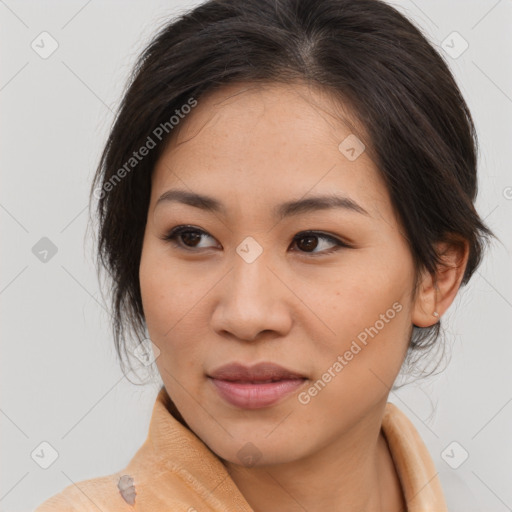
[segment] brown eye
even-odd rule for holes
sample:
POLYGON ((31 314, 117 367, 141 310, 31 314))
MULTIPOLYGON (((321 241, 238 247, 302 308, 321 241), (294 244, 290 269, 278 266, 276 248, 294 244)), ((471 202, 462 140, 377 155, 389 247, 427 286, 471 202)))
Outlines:
POLYGON ((298 239, 297 244, 301 249, 302 250, 308 251, 313 250, 318 246, 318 237, 314 236, 306 236, 308 237, 303 237, 298 239))
MULTIPOLYGON (((322 255, 329 254, 338 250, 343 247, 350 248, 351 246, 332 236, 320 232, 311 231, 299 233, 293 240, 294 244, 298 247, 299 251, 304 254, 322 255)), ((212 239, 211 235, 200 229, 189 226, 178 226, 162 237, 163 241, 171 241, 176 248, 193 251, 196 249, 206 249, 214 246, 200 246, 202 240, 208 237, 212 239)))
POLYGON ((300 250, 300 252, 315 254, 329 254, 337 250, 341 247, 350 247, 349 245, 331 236, 317 232, 302 232, 294 238, 294 242, 300 250), (335 246, 331 248, 325 248, 325 244, 318 241, 326 241, 335 246), (320 246, 321 251, 314 251, 320 246))
POLYGON ((186 244, 184 245, 195 247, 200 240, 202 236, 200 233, 192 231, 183 231, 178 235, 182 238, 180 239, 186 244))
POLYGON ((173 242, 174 246, 185 249, 206 248, 204 247, 197 247, 203 238, 208 237, 213 238, 202 230, 188 226, 178 226, 172 230, 161 239, 173 242))

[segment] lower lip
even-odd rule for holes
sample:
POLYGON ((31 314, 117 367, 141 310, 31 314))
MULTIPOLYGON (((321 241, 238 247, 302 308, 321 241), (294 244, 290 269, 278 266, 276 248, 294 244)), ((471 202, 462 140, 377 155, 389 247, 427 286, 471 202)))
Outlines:
POLYGON ((246 409, 256 409, 266 407, 274 404, 287 395, 295 391, 303 385, 306 379, 290 379, 277 381, 269 383, 247 383, 221 380, 210 378, 219 393, 226 401, 235 406, 246 409))

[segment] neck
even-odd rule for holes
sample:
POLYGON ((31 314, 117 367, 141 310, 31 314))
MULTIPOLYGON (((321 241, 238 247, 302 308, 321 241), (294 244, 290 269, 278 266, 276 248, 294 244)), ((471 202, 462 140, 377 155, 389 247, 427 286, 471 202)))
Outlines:
POLYGON ((383 406, 373 418, 366 418, 350 430, 313 454, 298 460, 275 465, 257 466, 250 468, 223 461, 232 478, 249 504, 255 512, 298 512, 337 511, 380 512, 384 510, 406 511, 400 484, 386 440, 381 430, 382 416, 384 410, 383 406))

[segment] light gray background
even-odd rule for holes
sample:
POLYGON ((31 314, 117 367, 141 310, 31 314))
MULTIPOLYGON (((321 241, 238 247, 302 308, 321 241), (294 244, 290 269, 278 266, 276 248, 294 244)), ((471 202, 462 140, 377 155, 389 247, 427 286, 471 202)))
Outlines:
MULTIPOLYGON (((2 342, 0 420, 2 449, 0 511, 27 511, 72 483, 122 470, 144 440, 159 383, 139 388, 129 382, 119 370, 91 255, 93 246, 86 232, 89 185, 133 60, 166 18, 199 2, 182 1, 0 1, 1 43, 0 93, 2 153, 0 203, 2 250, 0 285, 2 342), (48 59, 42 59, 30 46, 42 31, 48 31, 60 46, 48 59), (45 440, 58 451, 58 459, 47 469, 42 469, 30 455, 45 440), (56 245, 58 252, 44 264, 32 253, 32 247, 44 236, 56 245)), ((504 244, 494 243, 485 261, 443 319, 452 359, 443 373, 389 395, 416 426, 429 449, 440 474, 453 511, 483 510, 500 512, 512 509, 511 465, 512 387, 510 367, 512 352, 512 280, 511 263, 512 233, 512 122, 512 0, 400 1, 392 2, 421 28, 437 46, 456 30, 470 45, 456 60, 445 54, 474 116, 481 142, 479 211, 504 244), (440 455, 454 440, 459 444, 447 453, 457 462, 466 449, 470 457, 457 469, 452 469, 440 455)))

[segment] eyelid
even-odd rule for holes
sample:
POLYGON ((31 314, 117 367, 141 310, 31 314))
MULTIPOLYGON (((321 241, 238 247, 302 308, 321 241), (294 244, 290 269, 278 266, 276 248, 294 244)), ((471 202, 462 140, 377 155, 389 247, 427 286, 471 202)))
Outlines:
POLYGON ((336 235, 332 235, 323 231, 319 230, 306 230, 300 232, 294 236, 293 241, 308 236, 314 236, 318 238, 322 238, 327 239, 335 243, 345 247, 352 247, 352 244, 346 240, 336 235))
MULTIPOLYGON (((327 240, 334 244, 334 247, 320 252, 294 251, 304 255, 320 256, 330 254, 342 248, 353 248, 354 246, 350 243, 336 235, 332 235, 319 230, 304 230, 296 234, 292 239, 292 243, 294 243, 302 238, 309 236, 327 240)), ((178 225, 162 236, 160 238, 165 241, 172 242, 176 248, 190 252, 200 252, 192 247, 186 247, 173 240, 183 232, 191 231, 199 234, 208 236, 214 239, 214 237, 202 229, 192 225, 178 225)), ((209 249, 210 247, 206 248, 198 248, 201 249, 209 249)))
POLYGON ((179 243, 175 242, 173 239, 179 236, 182 232, 191 231, 196 232, 202 235, 206 235, 214 239, 214 237, 202 229, 192 225, 178 225, 165 234, 160 238, 165 241, 173 243, 174 246, 180 249, 185 250, 191 252, 197 252, 194 248, 190 247, 183 246, 179 243))
POLYGON ((330 241, 334 246, 319 252, 313 252, 301 251, 296 249, 292 252, 298 253, 302 257, 310 258, 311 257, 318 258, 330 256, 342 249, 348 249, 353 248, 353 246, 339 237, 317 230, 307 230, 299 232, 296 236, 293 237, 292 243, 293 243, 302 238, 309 236, 313 236, 319 239, 324 239, 330 241))

